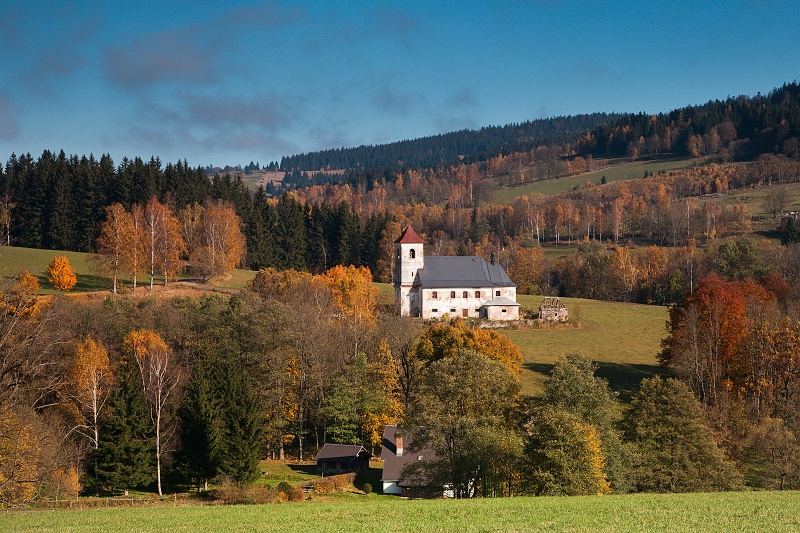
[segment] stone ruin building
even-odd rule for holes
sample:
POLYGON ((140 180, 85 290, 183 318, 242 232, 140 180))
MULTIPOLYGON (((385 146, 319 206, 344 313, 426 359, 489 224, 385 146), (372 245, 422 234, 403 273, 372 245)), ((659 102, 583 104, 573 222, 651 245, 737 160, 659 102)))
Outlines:
POLYGON ((557 297, 545 297, 539 308, 539 319, 545 321, 563 322, 568 320, 568 311, 564 303, 557 297))

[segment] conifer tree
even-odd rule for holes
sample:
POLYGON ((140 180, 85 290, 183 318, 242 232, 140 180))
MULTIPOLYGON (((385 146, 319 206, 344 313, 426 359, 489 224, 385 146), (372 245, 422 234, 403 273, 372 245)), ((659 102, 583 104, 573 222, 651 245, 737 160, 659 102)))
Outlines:
POLYGON ((224 444, 223 423, 220 399, 213 380, 212 361, 200 360, 195 365, 181 405, 178 411, 181 425, 181 440, 183 444, 178 461, 182 468, 189 476, 202 482, 203 489, 208 491, 208 481, 219 474, 221 467, 221 459, 224 444))
POLYGON ((222 400, 225 439, 222 454, 222 472, 231 475, 234 480, 241 483, 251 482, 258 476, 259 470, 260 450, 263 432, 263 411, 260 406, 253 387, 242 366, 232 355, 220 365, 219 395, 222 400))
POLYGON ((109 417, 103 426, 96 455, 97 459, 97 476, 100 482, 113 489, 122 491, 127 495, 129 489, 151 483, 154 479, 154 459, 152 433, 153 429, 141 384, 141 379, 136 363, 126 358, 120 361, 117 373, 119 387, 111 396, 108 406, 110 410, 109 417))

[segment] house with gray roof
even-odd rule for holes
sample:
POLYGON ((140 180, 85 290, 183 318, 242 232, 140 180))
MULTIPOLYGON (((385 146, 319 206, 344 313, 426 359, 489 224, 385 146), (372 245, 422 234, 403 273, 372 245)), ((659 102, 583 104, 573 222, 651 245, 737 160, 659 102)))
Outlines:
POLYGON ((425 257, 423 241, 409 225, 395 243, 395 293, 401 315, 433 319, 444 317, 483 318, 491 320, 517 320, 519 316, 519 305, 516 301, 516 286, 501 265, 493 260, 489 262, 478 256, 437 256, 425 257))
POLYGON ((340 474, 350 472, 364 472, 368 470, 369 466, 369 461, 372 456, 363 446, 357 445, 348 445, 325 443, 316 455, 315 460, 317 464, 317 471, 324 474, 340 474))
POLYGON ((403 435, 403 429, 396 425, 387 425, 384 432, 381 451, 381 458, 384 464, 381 477, 383 494, 393 494, 406 497, 435 496, 442 496, 453 497, 453 492, 447 488, 443 490, 433 488, 430 483, 422 474, 410 467, 417 463, 425 461, 436 461, 436 455, 432 448, 415 449, 411 451, 411 443, 409 437, 403 435))

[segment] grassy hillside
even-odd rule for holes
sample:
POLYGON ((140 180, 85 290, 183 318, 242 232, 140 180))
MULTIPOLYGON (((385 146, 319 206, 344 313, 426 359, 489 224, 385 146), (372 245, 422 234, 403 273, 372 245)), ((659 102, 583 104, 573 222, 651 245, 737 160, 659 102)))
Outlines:
MULTIPOLYGON (((503 332, 522 350, 524 371, 521 380, 524 392, 532 393, 539 389, 546 379, 554 363, 560 356, 575 352, 581 352, 599 364, 598 375, 607 379, 613 389, 619 391, 622 398, 627 399, 643 377, 647 377, 661 371, 656 362, 661 340, 666 334, 667 309, 664 307, 570 298, 563 298, 572 320, 578 322, 573 326, 546 327, 539 329, 517 329, 503 332)), ((536 310, 544 297, 520 295, 517 300, 522 306, 536 310)))
POLYGON ((290 532, 459 531, 743 531, 784 532, 800 530, 800 493, 787 491, 687 494, 650 494, 580 497, 505 498, 473 500, 409 500, 359 495, 338 501, 267 505, 119 508, 56 512, 12 513, 0 516, 0 529, 7 531, 114 532, 168 530, 173 531, 271 531, 290 532))
MULTIPOLYGON (((611 387, 619 392, 622 399, 627 400, 642 378, 661 372, 657 359, 661 340, 666 334, 667 307, 571 298, 562 298, 575 324, 555 327, 506 329, 500 331, 520 347, 523 355, 523 370, 521 381, 524 393, 531 394, 539 390, 546 380, 553 365, 560 356, 575 352, 581 352, 599 364, 598 375, 608 379, 611 387)), ((518 295, 518 301, 524 308, 539 309, 543 296, 518 295)), ((386 284, 377 284, 380 290, 380 301, 390 303, 393 298, 393 286, 386 284)))
MULTIPOLYGON (((658 371, 656 355, 665 332, 666 308, 660 307, 567 298, 564 300, 577 324, 573 327, 515 329, 504 332, 522 349, 524 360, 522 380, 524 392, 532 393, 539 389, 559 356, 573 352, 582 352, 600 364, 599 374, 608 379, 612 387, 625 398, 642 377, 658 371)), ((49 284, 46 268, 55 255, 66 255, 77 274, 78 284, 70 293, 90 291, 110 291, 111 281, 96 272, 89 254, 10 247, 3 247, 0 251, 0 276, 12 278, 23 268, 39 277, 42 295, 57 293, 49 284)), ((255 276, 255 272, 237 269, 226 278, 212 280, 208 285, 215 288, 239 290, 255 276)), ((379 284, 379 303, 391 306, 394 296, 392 285, 379 284)), ((537 309, 543 297, 522 295, 518 299, 520 304, 531 309, 537 309)), ((570 246, 552 248, 552 254, 562 255, 574 251, 570 246)), ((139 283, 148 283, 146 278, 139 283)))
POLYGON ((772 215, 766 211, 763 207, 764 198, 773 187, 784 187, 792 198, 793 200, 787 211, 800 211, 800 183, 789 183, 791 184, 765 186, 753 189, 742 189, 731 191, 726 194, 717 195, 705 198, 703 200, 714 199, 726 204, 732 204, 743 203, 748 206, 754 218, 758 219, 774 228, 779 221, 771 219, 772 215))
POLYGON ((689 168, 703 161, 699 159, 658 159, 656 160, 623 163, 609 166, 598 171, 564 178, 543 181, 516 187, 510 187, 494 191, 493 202, 498 204, 509 202, 519 196, 539 193, 550 196, 567 192, 578 186, 582 186, 589 182, 595 185, 599 185, 604 175, 607 182, 611 182, 642 178, 646 171, 655 174, 662 170, 666 171, 685 168, 689 168))
MULTIPOLYGON (((14 278, 23 268, 38 277, 41 289, 40 294, 53 294, 57 292, 49 283, 47 272, 47 267, 55 256, 66 255, 77 276, 78 283, 69 293, 75 293, 93 291, 110 291, 112 286, 110 278, 99 272, 93 262, 92 255, 78 252, 67 252, 6 246, 0 249, 0 278, 14 278)), ((255 272, 247 270, 235 270, 226 277, 213 279, 208 282, 208 286, 215 288, 230 289, 242 289, 255 276, 255 272)), ((139 280, 139 284, 149 284, 149 276, 142 276, 139 280)), ((130 287, 129 279, 123 279, 122 283, 130 287)))

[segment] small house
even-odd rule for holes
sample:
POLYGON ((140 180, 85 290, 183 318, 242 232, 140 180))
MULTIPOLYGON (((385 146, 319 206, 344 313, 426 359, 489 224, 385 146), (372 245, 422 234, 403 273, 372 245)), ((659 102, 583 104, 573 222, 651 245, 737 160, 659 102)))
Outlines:
POLYGON ((318 453, 315 458, 317 465, 317 471, 322 474, 340 474, 352 472, 364 472, 368 470, 369 466, 369 461, 372 456, 363 446, 357 445, 346 445, 325 443, 318 453))
POLYGON ((410 444, 408 437, 403 437, 401 428, 395 425, 387 425, 384 431, 381 452, 381 458, 384 464, 381 480, 383 493, 399 495, 405 497, 430 497, 453 496, 452 490, 444 490, 432 488, 430 482, 419 474, 410 474, 406 467, 412 465, 416 462, 436 460, 435 451, 429 448, 421 449, 410 452, 408 448, 410 444))
POLYGON ((543 321, 562 322, 568 320, 568 311, 564 303, 557 297, 545 297, 539 308, 539 319, 543 321))

